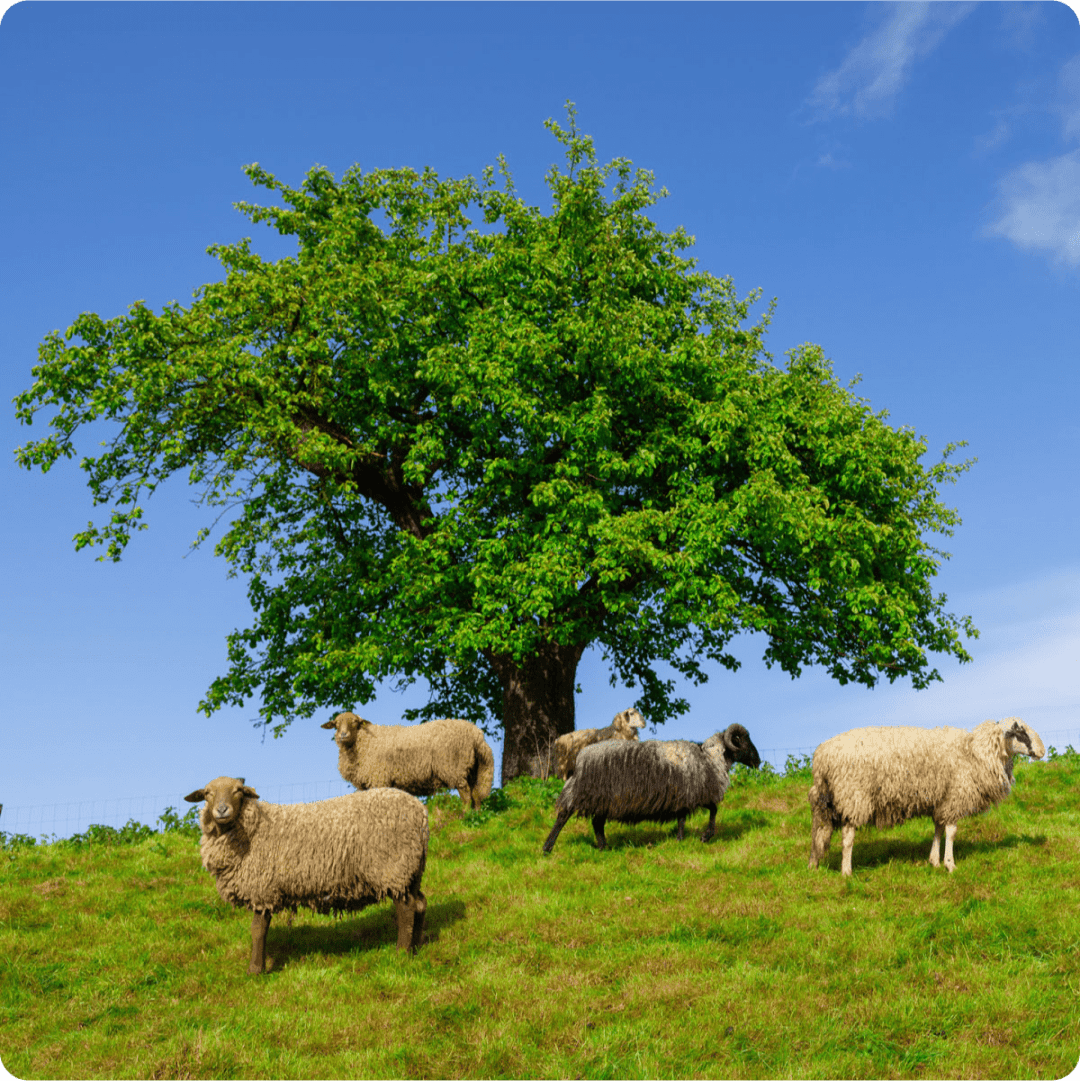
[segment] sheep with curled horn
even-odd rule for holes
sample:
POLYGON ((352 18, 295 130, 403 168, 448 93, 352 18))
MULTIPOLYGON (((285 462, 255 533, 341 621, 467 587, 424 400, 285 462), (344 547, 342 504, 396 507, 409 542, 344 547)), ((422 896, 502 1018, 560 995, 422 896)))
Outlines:
POLYGON ((574 774, 568 779, 556 803, 557 819, 542 848, 549 853, 566 822, 574 815, 591 817, 598 850, 606 848, 605 823, 609 819, 625 823, 678 821, 677 839, 683 840, 685 818, 700 806, 708 807, 711 817, 700 839, 705 842, 715 834, 716 812, 730 783, 730 768, 736 761, 757 769, 761 760, 745 726, 733 724, 699 744, 691 741, 606 741, 586 747, 578 754, 574 774))
POLYGON ((616 714, 611 724, 603 728, 587 728, 564 734, 555 740, 556 775, 564 780, 573 773, 577 755, 585 747, 595 743, 610 740, 638 740, 637 730, 644 727, 645 722, 641 713, 635 708, 629 708, 616 714))
POLYGON ((335 730, 334 740, 339 748, 338 765, 340 776, 359 790, 381 787, 393 787, 417 796, 430 796, 444 789, 457 789, 464 806, 478 809, 491 792, 494 776, 494 756, 480 729, 466 720, 451 718, 435 720, 412 726, 375 724, 350 712, 342 712, 320 727, 335 730))
POLYGON ((1041 759, 1046 750, 1037 732, 1018 718, 1012 717, 1000 721, 988 720, 971 731, 945 726, 929 729, 907 726, 860 728, 835 736, 819 745, 812 758, 813 783, 808 796, 813 811, 810 868, 814 870, 827 855, 834 828, 842 827, 842 875, 852 874, 852 850, 856 828, 869 823, 884 829, 915 817, 930 817, 936 827, 928 861, 935 867, 940 864, 940 840, 945 832, 944 865, 951 873, 955 868, 953 842, 959 819, 982 812, 1006 798, 1013 785, 1012 759, 1019 754, 1041 759))
POLYGON ((420 889, 428 845, 427 810, 415 797, 396 789, 380 788, 316 802, 282 805, 261 802, 256 791, 241 779, 222 776, 184 797, 187 802, 207 801, 200 815, 202 866, 214 876, 218 893, 227 903, 252 910, 250 975, 264 972, 267 933, 273 912, 307 907, 321 913, 354 911, 388 897, 395 901, 399 949, 413 953, 420 946, 427 900, 420 889))

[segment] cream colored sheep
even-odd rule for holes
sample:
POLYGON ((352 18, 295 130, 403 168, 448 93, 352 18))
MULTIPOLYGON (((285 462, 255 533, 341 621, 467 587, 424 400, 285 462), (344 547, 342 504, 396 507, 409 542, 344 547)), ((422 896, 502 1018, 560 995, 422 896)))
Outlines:
POLYGON ((426 807, 405 792, 386 788, 354 793, 318 802, 284 805, 261 802, 255 790, 236 778, 220 777, 183 798, 189 802, 207 801, 200 815, 202 864, 215 878, 219 895, 228 903, 252 910, 250 975, 264 972, 266 935, 273 912, 304 906, 322 913, 360 909, 389 896, 395 901, 399 949, 414 952, 420 944, 427 901, 420 888, 426 861, 428 826, 426 807))
POLYGON ((416 796, 427 796, 447 788, 457 789, 464 804, 477 810, 490 794, 494 776, 494 756, 480 729, 468 721, 457 719, 443 719, 412 726, 377 725, 350 712, 343 712, 320 727, 336 730, 334 739, 339 749, 338 765, 341 776, 360 790, 379 787, 397 788, 416 796))
POLYGON ((583 748, 592 744, 608 740, 638 740, 637 729, 643 728, 645 723, 641 713, 634 707, 615 714, 612 724, 602 728, 581 729, 558 737, 555 742, 556 772, 558 777, 564 780, 573 773, 577 755, 583 748))
POLYGON ((810 868, 816 868, 827 854, 833 830, 841 825, 843 841, 842 873, 850 876, 855 829, 872 821, 877 828, 889 827, 914 817, 930 816, 936 825, 929 861, 938 867, 942 832, 945 837, 944 865, 950 872, 954 870, 953 841, 959 819, 984 811, 1008 796, 1013 783, 1012 760, 1018 753, 1041 759, 1046 750, 1038 734, 1017 717, 999 721, 987 721, 970 731, 952 727, 922 728, 901 726, 859 728, 833 737, 817 747, 813 759, 813 784, 808 795, 813 812, 810 868))

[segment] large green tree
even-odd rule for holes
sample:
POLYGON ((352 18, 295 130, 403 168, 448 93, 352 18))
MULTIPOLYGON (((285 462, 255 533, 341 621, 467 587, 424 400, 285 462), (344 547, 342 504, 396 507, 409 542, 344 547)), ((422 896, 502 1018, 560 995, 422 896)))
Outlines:
POLYGON ((206 711, 261 695, 261 719, 278 734, 295 718, 371 700, 379 680, 427 681, 431 701, 412 716, 457 715, 504 728, 503 780, 537 768, 554 737, 573 729, 576 670, 586 646, 598 644, 614 678, 639 689, 638 705, 652 721, 663 721, 687 706, 656 663, 701 683, 707 662, 737 668, 728 644, 741 631, 764 632, 766 662, 793 674, 819 663, 842 683, 909 677, 918 688, 939 677, 928 651, 969 659, 960 636, 973 631, 930 586, 942 557, 925 536, 951 533, 958 516, 938 500, 938 488, 966 466, 920 463, 927 445, 840 385, 818 346, 802 346, 777 367, 762 347, 767 316, 752 326, 730 280, 695 269, 685 231, 663 232, 645 214, 658 197, 651 175, 620 158, 602 166, 570 110, 567 126, 547 122, 566 157, 545 176, 553 201, 547 213, 519 198, 503 159, 477 180, 442 180, 432 171, 351 169, 339 180, 317 167, 293 190, 254 164, 245 170, 254 183, 276 193, 280 206, 238 205, 243 214, 297 240, 296 255, 267 263, 244 242, 212 248, 225 277, 156 314, 140 303, 111 321, 86 313, 42 343, 33 386, 15 400, 23 422, 51 408, 50 433, 16 450, 19 464, 44 470, 74 453, 78 428, 105 418, 119 427, 103 454, 82 460, 95 504, 111 507, 110 519, 76 534, 76 546, 103 545, 105 558, 119 559, 158 483, 184 473, 209 508, 235 508, 215 548, 248 581, 254 624, 228 636, 229 667, 199 705, 206 711))

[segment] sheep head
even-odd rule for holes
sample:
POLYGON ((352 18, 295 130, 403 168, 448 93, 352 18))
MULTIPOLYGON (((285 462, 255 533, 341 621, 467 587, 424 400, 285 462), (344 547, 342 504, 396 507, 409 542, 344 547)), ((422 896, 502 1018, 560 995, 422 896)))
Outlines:
POLYGON ((636 708, 630 708, 616 714, 613 720, 613 727, 630 739, 638 739, 636 729, 644 728, 645 724, 643 716, 636 708))
POLYGON ((239 818, 244 798, 259 799, 257 792, 249 786, 244 785, 243 779, 222 776, 215 779, 202 789, 196 790, 184 797, 185 801, 194 803, 205 799, 207 805, 200 816, 203 832, 209 834, 217 834, 231 829, 239 818))
POLYGON ((1011 757, 1019 754, 1029 756, 1036 759, 1042 758, 1045 753, 1045 748, 1041 739, 1035 731, 1018 718, 1012 717, 1000 722, 1005 732, 1005 743, 1006 753, 1011 757))
POLYGON ((738 723, 729 725, 727 729, 708 738, 702 745, 704 751, 717 759, 722 755, 726 767, 729 768, 736 761, 755 769, 760 766, 760 757, 745 727, 738 723))
POLYGON ((333 738, 340 748, 351 747, 355 742, 360 732, 365 726, 370 727, 372 723, 351 712, 341 712, 330 721, 324 723, 320 726, 325 729, 336 729, 335 734, 333 738))

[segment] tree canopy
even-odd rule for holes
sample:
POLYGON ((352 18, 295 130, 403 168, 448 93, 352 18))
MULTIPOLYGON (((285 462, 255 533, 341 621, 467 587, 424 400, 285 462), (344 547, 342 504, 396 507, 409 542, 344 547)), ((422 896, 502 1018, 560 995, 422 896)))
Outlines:
POLYGON ((247 217, 297 241, 296 255, 269 262, 252 251, 249 240, 210 247, 225 276, 156 314, 140 301, 114 320, 87 313, 43 341, 31 388, 15 398, 21 421, 49 408, 51 432, 15 451, 20 465, 44 470, 73 455, 79 428, 103 418, 119 426, 102 454, 82 459, 94 503, 111 509, 107 521, 76 534, 76 547, 102 545, 104 558, 119 559, 157 485, 178 472, 199 489, 205 507, 230 517, 214 548, 248 584, 254 623, 228 636, 229 667, 199 705, 207 712, 259 696, 261 720, 279 734, 295 718, 370 701, 380 680, 428 681, 431 701, 413 717, 456 715, 505 729, 503 779, 538 768, 554 736, 573 728, 576 669, 585 648, 596 643, 615 678, 638 690, 638 707, 655 723, 686 709, 675 683, 657 673, 661 661, 692 682, 706 679, 708 662, 737 667, 728 645, 742 631, 764 632, 764 661, 794 675, 817 663, 842 683, 909 677, 917 688, 940 678, 929 652, 969 660, 960 633, 977 634, 930 586, 943 557, 926 536, 951 533, 959 518, 937 495, 969 463, 922 465, 927 443, 839 384, 820 347, 801 345, 778 367, 763 348, 768 314, 753 324, 731 281, 697 269, 686 231, 663 232, 645 213, 660 195, 651 174, 618 157, 602 166, 570 110, 566 127, 547 121, 566 158, 547 172, 551 210, 529 206, 518 194, 504 159, 476 179, 442 179, 432 170, 352 168, 339 179, 316 166, 295 190, 254 164, 245 171, 281 205, 236 204, 247 217))

